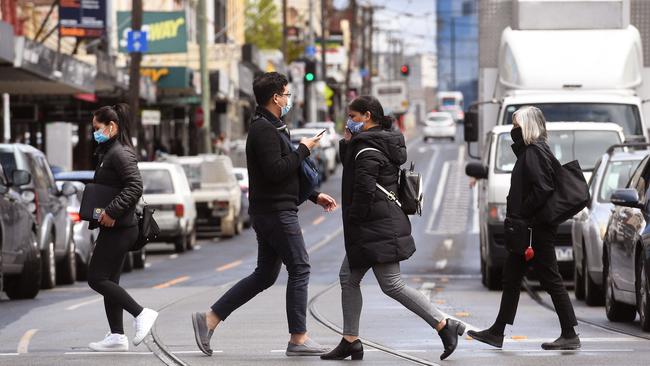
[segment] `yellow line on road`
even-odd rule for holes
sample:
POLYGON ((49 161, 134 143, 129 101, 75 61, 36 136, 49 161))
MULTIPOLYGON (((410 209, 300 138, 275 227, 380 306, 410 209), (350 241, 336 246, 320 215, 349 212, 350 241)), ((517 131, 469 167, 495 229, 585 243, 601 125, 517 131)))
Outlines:
POLYGON ((313 225, 318 225, 322 223, 324 220, 325 222, 325 217, 321 215, 312 222, 313 225))
POLYGON ((162 289, 170 287, 179 283, 181 283, 186 281, 191 278, 189 277, 191 276, 183 276, 176 278, 166 282, 165 282, 152 287, 155 289, 162 289))
POLYGON ((237 260, 224 265, 217 268, 216 269, 217 272, 222 272, 236 267, 242 264, 242 260, 237 260))
POLYGON ((19 342, 17 349, 17 353, 22 354, 28 353, 29 344, 32 338, 38 330, 39 329, 30 329, 22 336, 19 342))
POLYGON ((71 310, 75 310, 81 307, 98 302, 99 302, 103 300, 103 297, 98 297, 90 300, 75 304, 68 307, 65 309, 71 311, 71 310))

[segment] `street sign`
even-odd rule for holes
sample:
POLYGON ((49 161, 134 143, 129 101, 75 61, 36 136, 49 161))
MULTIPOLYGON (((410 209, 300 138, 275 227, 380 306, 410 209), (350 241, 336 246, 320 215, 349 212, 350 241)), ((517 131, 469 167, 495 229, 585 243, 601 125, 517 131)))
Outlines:
POLYGON ((90 38, 98 38, 104 35, 106 24, 106 1, 88 0, 63 0, 58 2, 59 12, 59 28, 60 36, 65 37, 90 38))
POLYGON ((306 45, 305 48, 304 53, 305 51, 305 56, 308 57, 312 58, 313 57, 316 55, 316 47, 311 45, 306 45))
POLYGON ((138 52, 145 53, 148 49, 148 40, 146 31, 136 31, 130 30, 127 34, 127 51, 130 53, 138 52))
POLYGON ((142 110, 141 119, 142 125, 160 125, 161 119, 161 112, 158 110, 142 110))

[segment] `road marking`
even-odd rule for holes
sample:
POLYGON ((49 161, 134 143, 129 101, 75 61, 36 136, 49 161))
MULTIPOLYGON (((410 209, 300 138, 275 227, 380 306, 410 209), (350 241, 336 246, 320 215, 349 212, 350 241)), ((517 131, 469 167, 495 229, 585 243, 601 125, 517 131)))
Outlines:
POLYGON ((191 276, 181 276, 163 283, 153 286, 153 289, 162 289, 170 287, 179 283, 181 283, 186 281, 191 278, 189 277, 191 276))
POLYGON ((470 313, 468 312, 456 312, 455 315, 456 317, 461 318, 469 317, 470 315, 470 313))
POLYGON ((39 329, 30 329, 22 336, 18 344, 17 351, 18 354, 23 354, 28 353, 29 344, 32 338, 38 330, 39 329))
POLYGON ((510 338, 513 340, 521 341, 523 340, 527 340, 528 338, 527 336, 523 335, 514 335, 510 338))
POLYGON ((343 229, 341 226, 340 228, 325 237, 324 239, 308 248, 307 249, 308 254, 310 254, 318 250, 328 244, 334 238, 341 233, 342 233, 343 229))
POLYGON ((145 268, 149 268, 153 265, 149 262, 146 262, 145 264, 145 268))
POLYGON ((147 352, 141 351, 143 352, 127 351, 114 352, 96 351, 78 351, 74 352, 65 352, 64 355, 151 355, 154 353, 152 352, 147 352))
POLYGON ((321 215, 322 216, 320 216, 313 221, 312 224, 316 226, 317 225, 321 224, 324 220, 325 222, 325 217, 321 215))
POLYGON ((452 248, 453 244, 453 240, 451 239, 445 239, 443 242, 444 247, 449 251, 452 248))
POLYGON ((194 250, 200 250, 202 248, 201 245, 196 245, 194 248, 194 250))
POLYGON ((178 258, 178 254, 171 254, 170 256, 169 254, 169 259, 174 259, 178 258))
POLYGON ((435 268, 439 270, 444 269, 447 265, 448 261, 447 259, 443 259, 438 261, 437 261, 435 265, 435 268))
POLYGON ((241 260, 237 260, 232 262, 231 262, 216 268, 216 272, 222 272, 236 267, 242 264, 244 262, 241 260))
POLYGON ((16 353, 0 353, 0 356, 17 356, 20 354, 16 353))
POLYGON ((459 149, 458 150, 458 156, 457 161, 460 165, 461 164, 465 161, 465 153, 466 145, 460 145, 459 149))
POLYGON ((442 170, 436 189, 435 197, 433 203, 433 208, 430 214, 429 220, 427 226, 427 232, 432 231, 433 224, 438 213, 438 211, 442 202, 442 197, 446 184, 450 166, 449 160, 444 162, 442 170))
MULTIPOLYGON (((581 349, 575 350, 563 350, 523 349, 510 349, 506 350, 500 349, 482 349, 477 351, 486 351, 492 353, 498 352, 499 353, 513 353, 519 356, 531 356, 530 353, 553 355, 565 354, 574 353, 591 353, 614 352, 633 352, 636 350, 630 349, 581 349)), ((474 353, 478 350, 473 350, 474 353)))
POLYGON ((472 221, 473 221, 471 234, 478 234, 479 232, 479 224, 478 193, 479 188, 477 183, 473 189, 472 187, 473 193, 473 217, 472 221))
POLYGON ((103 299, 103 297, 98 297, 96 298, 72 305, 66 308, 66 310, 70 310, 69 311, 78 309, 78 308, 91 304, 102 301, 103 299))

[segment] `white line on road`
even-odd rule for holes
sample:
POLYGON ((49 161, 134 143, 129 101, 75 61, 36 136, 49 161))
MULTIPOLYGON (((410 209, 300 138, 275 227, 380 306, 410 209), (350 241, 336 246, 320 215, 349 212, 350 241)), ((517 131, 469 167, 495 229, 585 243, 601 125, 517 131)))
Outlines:
POLYGON ((149 262, 146 262, 145 265, 145 269, 148 268, 149 268, 153 265, 149 262))
MULTIPOLYGON (((642 339, 631 337, 613 337, 609 338, 605 337, 594 337, 588 338, 580 337, 580 341, 583 343, 610 342, 647 342, 647 339, 642 339)), ((547 342, 553 339, 547 338, 536 338, 518 339, 514 339, 508 338, 503 340, 506 343, 540 343, 547 342)))
POLYGON ((446 259, 441 259, 443 260, 438 260, 435 265, 436 269, 440 270, 445 268, 447 266, 448 260, 446 259))
POLYGON ((478 193, 479 187, 477 182, 477 185, 472 189, 473 191, 473 222, 471 234, 478 234, 479 232, 479 219, 478 198, 478 193))
POLYGON ((194 248, 194 250, 200 250, 202 248, 201 245, 196 245, 194 248))
POLYGON ((17 351, 17 353, 22 354, 28 353, 29 344, 32 338, 38 330, 39 329, 30 329, 22 336, 18 344, 17 351))
POLYGON ((176 254, 173 254, 169 255, 169 259, 174 259, 178 258, 178 254, 174 253, 176 254))
POLYGON ((0 353, 0 356, 17 356, 20 354, 16 353, 0 353))
MULTIPOLYGON (((152 355, 154 352, 148 352, 144 351, 140 352, 129 351, 121 352, 115 352, 81 351, 76 351, 72 352, 65 352, 64 355, 152 355)), ((183 351, 173 351, 172 354, 202 354, 202 351, 194 351, 187 350, 183 351)), ((213 353, 223 353, 223 350, 214 350, 213 353)))
POLYGON ((444 247, 449 251, 452 248, 453 244, 453 240, 451 239, 445 239, 443 242, 444 247))
POLYGON ((340 228, 325 237, 324 239, 317 243, 307 248, 307 252, 310 254, 318 250, 328 244, 333 239, 343 231, 343 230, 342 226, 340 228))
POLYGON ((103 297, 96 297, 96 298, 72 305, 66 308, 66 310, 72 311, 84 306, 98 302, 102 301, 103 299, 103 297))
POLYGON ((436 194, 433 203, 433 208, 430 215, 426 231, 428 232, 432 231, 434 222, 441 204, 442 202, 442 197, 446 183, 449 171, 450 165, 449 161, 445 161, 442 170, 437 186, 436 190, 436 194))

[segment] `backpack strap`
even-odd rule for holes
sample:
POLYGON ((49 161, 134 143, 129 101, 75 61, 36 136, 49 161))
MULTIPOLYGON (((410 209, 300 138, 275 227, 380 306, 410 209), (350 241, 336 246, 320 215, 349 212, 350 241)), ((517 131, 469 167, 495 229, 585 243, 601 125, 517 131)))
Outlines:
MULTIPOLYGON (((401 204, 397 197, 397 195, 393 192, 389 191, 379 184, 375 183, 377 188, 383 192, 387 197, 389 200, 395 202, 397 206, 401 208, 401 204)), ((358 156, 362 153, 366 151, 375 151, 383 154, 381 151, 375 148, 369 148, 371 147, 367 148, 363 148, 356 154, 355 158, 355 162, 357 160, 358 156)))

